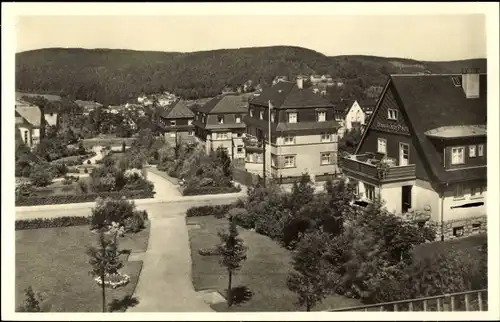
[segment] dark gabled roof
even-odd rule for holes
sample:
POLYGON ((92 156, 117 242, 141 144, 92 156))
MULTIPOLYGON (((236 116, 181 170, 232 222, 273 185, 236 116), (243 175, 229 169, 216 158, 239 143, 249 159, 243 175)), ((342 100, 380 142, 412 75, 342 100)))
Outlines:
POLYGON ((271 101, 273 108, 299 108, 322 107, 333 107, 333 104, 326 99, 312 92, 311 88, 306 88, 298 89, 296 82, 281 82, 271 87, 264 89, 260 95, 251 100, 251 103, 263 106, 268 106, 268 102, 271 101))
POLYGON ((166 119, 192 118, 194 117, 194 113, 187 106, 184 100, 179 100, 168 106, 161 109, 160 116, 166 119))
POLYGON ((349 99, 344 99, 334 105, 334 109, 336 113, 346 114, 352 106, 354 104, 355 100, 349 99))
POLYGON ((358 101, 358 102, 361 108, 364 112, 369 111, 373 111, 376 105, 377 101, 377 99, 367 98, 369 99, 365 99, 358 101))
POLYGON ((197 111, 208 114, 213 114, 236 113, 246 113, 248 109, 248 104, 244 95, 219 95, 211 100, 201 107, 197 109, 197 111))
POLYGON ((377 110, 386 91, 392 89, 400 108, 407 117, 412 134, 422 157, 429 166, 433 174, 440 182, 449 183, 464 180, 484 179, 486 175, 486 167, 460 170, 448 171, 442 166, 441 157, 432 138, 426 135, 427 131, 446 126, 475 125, 486 125, 487 119, 487 75, 480 75, 480 98, 467 98, 461 86, 455 86, 451 77, 462 77, 458 75, 441 75, 425 74, 423 75, 391 75, 377 106, 377 110))

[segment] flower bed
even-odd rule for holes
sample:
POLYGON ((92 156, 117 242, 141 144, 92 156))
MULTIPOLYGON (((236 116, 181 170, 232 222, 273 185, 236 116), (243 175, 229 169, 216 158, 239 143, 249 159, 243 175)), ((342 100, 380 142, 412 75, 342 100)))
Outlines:
POLYGON ((137 191, 131 190, 129 191, 110 192, 94 193, 90 193, 78 195, 58 195, 43 197, 22 197, 17 200, 15 206, 33 206, 42 205, 63 204, 76 203, 89 202, 93 202, 99 197, 103 198, 122 199, 120 198, 133 199, 137 199, 154 198, 154 191, 148 190, 139 190, 137 191))
POLYGON ((232 193, 236 193, 241 191, 241 187, 215 187, 211 186, 205 187, 189 187, 189 186, 182 190, 182 194, 185 196, 199 195, 216 194, 232 193))
POLYGON ((206 205, 208 206, 202 206, 189 208, 187 211, 186 216, 190 217, 211 216, 212 215, 216 217, 217 218, 221 218, 234 206, 230 205, 220 205, 210 206, 206 205))
MULTIPOLYGON (((128 284, 130 281, 130 276, 126 274, 116 273, 115 274, 107 275, 106 274, 104 283, 106 287, 109 287, 114 289, 121 286, 128 284)), ((100 276, 96 277, 95 276, 95 281, 99 284, 97 285, 102 285, 102 280, 100 276)))
POLYGON ((90 222, 90 217, 82 216, 64 216, 66 217, 50 218, 51 219, 43 218, 39 218, 23 220, 15 220, 15 230, 39 229, 40 228, 55 228, 62 227, 79 226, 88 225, 90 222))

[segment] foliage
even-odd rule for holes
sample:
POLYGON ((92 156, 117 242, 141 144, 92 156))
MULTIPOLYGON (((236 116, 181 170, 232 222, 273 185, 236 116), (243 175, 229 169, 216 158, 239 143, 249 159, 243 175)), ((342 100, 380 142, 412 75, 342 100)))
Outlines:
MULTIPOLYGON (((340 56, 330 57, 306 48, 287 46, 273 46, 256 48, 226 49, 186 53, 153 52, 101 49, 70 49, 56 48, 28 51, 16 54, 16 89, 32 92, 41 92, 66 93, 73 99, 97 101, 105 105, 125 103, 143 93, 149 94, 162 92, 168 90, 188 99, 216 96, 226 85, 235 88, 252 79, 256 85, 269 86, 276 75, 283 75, 291 78, 301 73, 329 74, 344 81, 341 95, 353 94, 362 99, 366 88, 383 85, 389 73, 399 72, 408 73, 430 70, 436 73, 459 73, 461 67, 480 66, 485 71, 485 60, 471 60, 447 63, 443 62, 436 63, 422 62, 407 59, 366 56, 340 56), (99 66, 99 74, 95 73, 94 66, 99 66), (396 66, 393 62, 401 63, 396 66)), ((332 100, 336 94, 332 93, 332 100)))
POLYGON ((48 218, 41 218, 22 220, 15 220, 15 230, 39 229, 40 228, 55 228, 62 227, 79 226, 88 225, 90 222, 90 218, 85 216, 64 216, 66 217, 48 218))
POLYGON ((213 247, 211 248, 202 248, 198 250, 198 253, 202 256, 216 256, 220 255, 220 249, 217 247, 213 247))
POLYGON ((105 279, 107 275, 113 275, 117 274, 119 269, 123 267, 123 263, 120 259, 120 254, 118 250, 117 242, 116 238, 107 239, 102 229, 99 234, 99 247, 89 247, 86 252, 89 257, 89 263, 92 267, 89 273, 96 278, 100 278, 102 290, 102 308, 103 312, 106 312, 105 288, 106 286, 105 279))
POLYGON ((241 268, 242 264, 247 258, 246 254, 247 250, 243 240, 239 237, 235 222, 230 221, 228 231, 219 231, 218 235, 222 243, 218 246, 218 250, 220 257, 220 264, 227 269, 228 275, 228 294, 227 299, 229 308, 232 304, 232 275, 241 268))
POLYGON ((214 187, 210 186, 204 187, 199 187, 187 186, 182 192, 184 196, 201 195, 221 194, 232 193, 236 193, 241 191, 241 188, 237 187, 214 187))
POLYGON ((124 226, 127 232, 136 232, 144 228, 144 221, 142 212, 137 211, 135 203, 132 201, 130 202, 124 199, 112 199, 108 198, 104 199, 100 198, 96 201, 96 206, 92 209, 90 225, 91 229, 102 229, 107 227, 114 223, 124 226))
POLYGON ((34 292, 31 286, 29 286, 24 290, 25 294, 25 299, 23 305, 19 307, 17 311, 24 312, 46 312, 49 310, 44 309, 41 305, 44 300, 45 300, 43 296, 38 292, 34 292))
POLYGON ((52 173, 47 165, 35 165, 32 170, 31 174, 30 175, 30 180, 34 186, 39 187, 43 187, 47 186, 51 183, 53 178, 52 173))
POLYGON ((16 201, 20 199, 32 196, 35 192, 35 191, 31 183, 22 183, 18 185, 16 185, 15 191, 16 201))
POLYGON ((329 234, 316 230, 305 234, 304 238, 299 242, 296 251, 293 256, 293 270, 289 275, 287 279, 287 284, 290 290, 298 294, 298 305, 305 306, 306 311, 310 311, 317 303, 319 303, 331 293, 331 284, 340 277, 330 270, 330 266, 328 262, 325 258, 327 251, 327 246, 330 240, 329 234))
POLYGON ((71 194, 65 195, 58 195, 43 197, 34 196, 23 198, 16 200, 16 206, 34 206, 41 205, 64 204, 78 203, 89 202, 94 202, 98 198, 109 198, 118 199, 124 197, 128 199, 136 199, 153 198, 155 192, 151 191, 139 190, 141 191, 125 191, 111 192, 91 193, 76 195, 71 194))
POLYGON ((232 205, 217 205, 213 206, 208 205, 204 206, 192 207, 187 210, 186 216, 189 217, 212 216, 214 216, 217 218, 221 218, 231 209, 232 205))
POLYGON ((338 149, 340 154, 353 154, 358 146, 361 140, 362 134, 361 129, 355 127, 345 132, 343 137, 339 140, 338 149))

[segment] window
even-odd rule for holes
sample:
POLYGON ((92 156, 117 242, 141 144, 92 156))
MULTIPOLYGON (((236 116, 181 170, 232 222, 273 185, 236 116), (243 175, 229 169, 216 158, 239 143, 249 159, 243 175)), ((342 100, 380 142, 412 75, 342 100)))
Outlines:
POLYGON ((188 131, 188 136, 194 136, 194 131, 188 131))
POLYGON ((332 153, 328 152, 325 152, 321 153, 321 158, 320 164, 323 165, 328 165, 333 164, 333 162, 332 153))
POLYGON ((170 126, 175 126, 176 125, 176 121, 175 120, 171 120, 173 121, 170 121, 170 126))
POLYGON ((271 122, 275 122, 275 112, 272 112, 271 115, 271 122))
POLYGON ((470 145, 469 148, 469 157, 473 158, 474 157, 476 156, 476 146, 474 145, 470 145))
POLYGON ((452 156, 451 163, 452 165, 459 164, 463 164, 464 162, 464 148, 462 147, 454 147, 456 148, 452 148, 452 156))
POLYGON ((237 148, 237 153, 243 153, 243 145, 238 145, 237 148))
POLYGON ((240 122, 241 124, 241 116, 236 116, 235 121, 235 122, 239 124, 240 122))
POLYGON ((251 108, 249 112, 250 113, 250 117, 253 117, 254 116, 254 112, 251 108))
POLYGON ((397 120, 398 118, 398 110, 394 109, 388 109, 388 119, 391 120, 397 120))
POLYGON ((318 112, 317 115, 317 120, 318 122, 322 122, 326 121, 326 112, 318 112))
POLYGON ((284 167, 287 168, 295 167, 295 156, 285 156, 284 159, 284 167))
POLYGON ((335 114, 335 120, 338 121, 342 121, 342 115, 338 114, 335 114))
POLYGON ((452 76, 452 80, 455 87, 461 87, 462 85, 461 79, 457 76, 452 76))
POLYGON ((217 119, 218 119, 218 123, 220 124, 224 124, 224 116, 218 116, 217 119))
POLYGON ((219 133, 213 133, 215 134, 215 138, 220 140, 227 139, 228 137, 227 133, 225 132, 221 132, 219 133))
POLYGON ((259 113, 259 119, 262 120, 263 120, 264 113, 265 112, 261 111, 259 113))
POLYGON ((291 113, 288 113, 288 123, 297 123, 297 113, 293 112, 289 112, 291 113))
POLYGON ((464 197, 464 189, 463 184, 456 184, 454 188, 454 199, 460 199, 464 197))
POLYGON ((192 125, 193 121, 194 120, 189 119, 191 120, 188 120, 188 125, 192 125))
POLYGON ((472 233, 475 234, 479 233, 480 232, 481 224, 479 223, 476 223, 472 224, 472 233))
POLYGON ((176 133, 174 132, 170 132, 169 136, 172 138, 175 138, 176 137, 176 133))
POLYGON ((370 200, 374 200, 375 198, 375 187, 371 185, 365 183, 364 186, 365 186, 365 190, 366 198, 370 200))
POLYGON ((485 145, 481 144, 477 146, 477 154, 480 158, 481 157, 484 155, 484 146, 485 145))
POLYGON ((385 154, 387 154, 387 143, 386 139, 380 138, 378 138, 378 143, 377 152, 385 154))
POLYGON ((321 136, 321 142, 330 142, 331 140, 331 134, 329 133, 322 133, 321 136))
POLYGON ((28 143, 28 132, 26 129, 24 132, 24 141, 27 145, 28 143))
POLYGON ((237 136, 239 138, 243 136, 243 133, 239 132, 238 131, 237 136))
POLYGON ((294 144, 295 142, 295 137, 293 136, 285 136, 284 139, 284 144, 294 144))

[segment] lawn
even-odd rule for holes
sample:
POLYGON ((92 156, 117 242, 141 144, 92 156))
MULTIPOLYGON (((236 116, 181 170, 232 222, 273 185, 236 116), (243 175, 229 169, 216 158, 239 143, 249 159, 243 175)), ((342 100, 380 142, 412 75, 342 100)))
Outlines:
MULTIPOLYGON (((78 195, 82 194, 81 190, 79 186, 79 182, 73 182, 68 185, 63 184, 63 182, 59 180, 52 183, 46 187, 35 188, 35 195, 39 197, 46 197, 60 195, 78 195)), ((88 185, 91 179, 88 177, 79 177, 79 181, 86 182, 88 185)))
MULTIPOLYGON (((102 311, 101 302, 101 288, 88 273, 91 267, 88 263, 88 258, 85 253, 86 247, 97 242, 97 235, 89 230, 89 226, 78 226, 74 227, 52 228, 16 231, 16 308, 24 301, 24 289, 29 286, 44 295, 51 312, 98 312, 102 311)), ((131 281, 124 287, 113 290, 107 288, 107 302, 125 301, 126 297, 131 297, 135 289, 142 266, 142 261, 127 262, 128 254, 123 254, 124 266, 121 271, 131 276, 131 281)), ((146 252, 149 235, 149 222, 144 230, 136 234, 119 239, 119 249, 134 252, 146 252)))
MULTIPOLYGON (((238 227, 240 235, 248 246, 247 259, 243 264, 242 269, 233 278, 233 288, 240 290, 248 289, 252 294, 250 299, 230 308, 229 311, 291 311, 304 310, 304 308, 296 308, 296 294, 290 291, 285 283, 291 267, 291 253, 267 237, 238 227)), ((200 229, 190 229, 189 233, 192 261, 192 272, 193 284, 196 291, 211 289, 217 290, 224 295, 227 287, 227 273, 219 264, 217 256, 202 256, 198 254, 199 249, 213 246, 219 242, 217 231, 227 227, 227 220, 216 218, 212 216, 196 217, 187 218, 187 225, 196 224, 200 225, 200 229)), ((360 305, 360 301, 337 295, 330 297, 313 309, 318 310, 324 310, 330 308, 339 308, 360 305)), ((217 311, 228 311, 227 305, 223 303, 212 305, 213 309, 217 311)))

